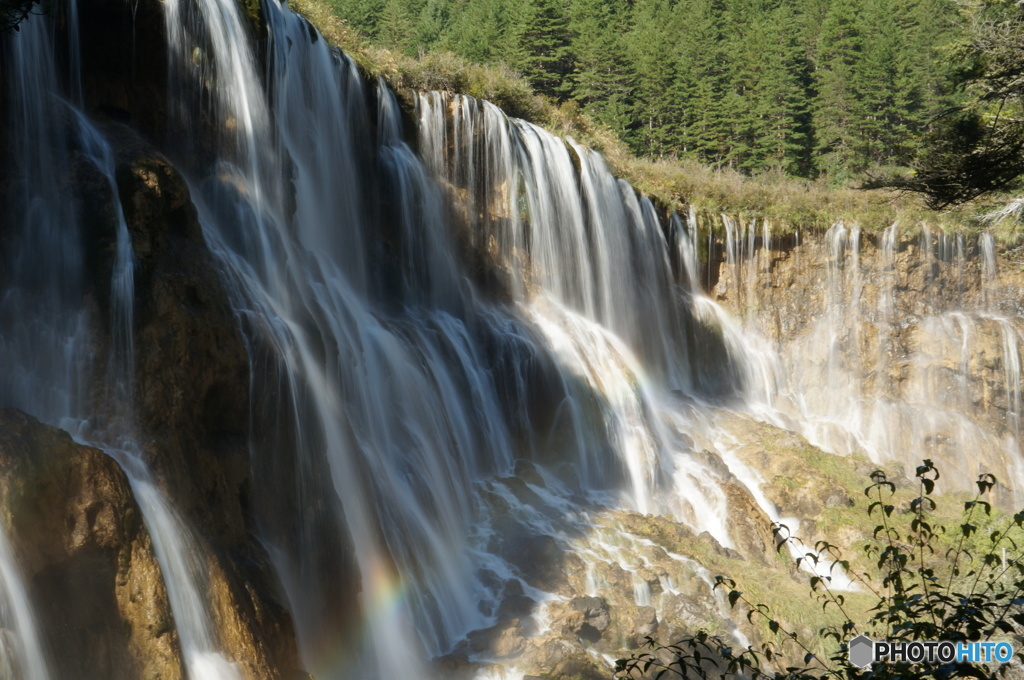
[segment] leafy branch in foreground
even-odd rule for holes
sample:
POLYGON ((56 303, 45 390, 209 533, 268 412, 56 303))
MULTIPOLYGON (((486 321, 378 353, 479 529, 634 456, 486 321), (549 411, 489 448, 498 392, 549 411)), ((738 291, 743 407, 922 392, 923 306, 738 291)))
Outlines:
MULTIPOLYGON (((714 587, 727 589, 729 606, 745 609, 748 622, 761 621, 775 639, 737 652, 731 642, 703 631, 669 646, 648 638, 644 649, 616 663, 616 679, 707 678, 747 677, 756 680, 823 680, 827 678, 985 678, 1004 675, 1012 665, 990 666, 981 663, 935 661, 883 663, 861 669, 849 662, 848 642, 858 634, 892 642, 928 641, 975 642, 1017 636, 1024 626, 1024 511, 996 523, 1000 527, 985 536, 978 535, 983 516, 992 522, 992 506, 985 498, 997 483, 990 473, 979 476, 975 498, 965 503, 961 519, 948 549, 943 550, 939 539, 948 531, 933 519, 937 506, 932 496, 940 473, 929 459, 916 468, 918 491, 906 508, 897 513, 896 486, 880 471, 875 471, 864 493, 869 500, 867 514, 878 522, 864 551, 875 573, 855 573, 836 546, 822 540, 796 560, 796 565, 810 572, 811 592, 825 610, 833 606, 841 613, 842 624, 821 629, 818 635, 834 649, 826 658, 812 650, 812 646, 778 620, 766 605, 749 601, 730 578, 719 576, 714 587), (859 622, 832 581, 837 570, 878 600, 864 620, 859 622)), ((776 525, 777 550, 800 544, 783 525, 776 525)))

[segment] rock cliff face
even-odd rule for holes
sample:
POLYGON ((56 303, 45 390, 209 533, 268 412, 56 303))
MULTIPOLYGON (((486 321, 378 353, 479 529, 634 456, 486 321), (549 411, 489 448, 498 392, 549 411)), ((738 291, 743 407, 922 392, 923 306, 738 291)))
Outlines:
MULTIPOLYGON (((163 157, 128 128, 111 122, 106 132, 117 153, 119 188, 138 263, 136 283, 138 380, 135 386, 138 426, 149 467, 208 552, 209 585, 220 642, 247 679, 289 677, 298 667, 294 638, 280 588, 253 531, 247 444, 249 367, 244 346, 212 258, 203 241, 185 182, 163 157)), ((130 489, 115 462, 100 451, 74 445, 68 437, 16 413, 5 413, 0 432, 7 456, 5 505, 28 555, 46 630, 66 631, 55 653, 62 677, 81 676, 81 669, 95 669, 95 678, 182 678, 180 654, 161 576, 130 489)), ((96 356, 101 358, 93 391, 105 391, 103 357, 110 356, 110 331, 101 324, 93 329, 96 356)), ((97 257, 92 296, 105 308, 109 271, 97 257)), ((95 250, 102 254, 111 242, 100 233, 95 250)), ((84 196, 97 186, 82 182, 77 188, 84 196)), ((98 211, 109 210, 109 201, 93 201, 98 211)), ((97 420, 114 418, 115 413, 96 413, 97 420)))
POLYGON ((112 122, 106 133, 117 154, 119 189, 136 259, 136 337, 137 375, 134 398, 139 429, 144 433, 143 448, 149 467, 209 553, 209 588, 220 641, 228 658, 237 664, 247 679, 289 677, 298 667, 294 636, 281 591, 264 550, 257 541, 250 498, 251 478, 249 463, 249 364, 245 347, 220 276, 203 239, 186 183, 170 163, 132 130, 112 122))
POLYGON ((711 294, 773 348, 781 362, 771 368, 776 384, 765 398, 786 414, 815 425, 803 433, 837 452, 864 451, 877 461, 896 459, 911 465, 921 458, 932 457, 967 482, 986 470, 1013 487, 1016 481, 1014 445, 1007 440, 1019 441, 1021 424, 1020 321, 1024 283, 1019 262, 996 258, 988 237, 951 235, 919 229, 867 234, 852 225, 837 225, 821 236, 779 238, 766 250, 762 236, 747 241, 737 229, 732 256, 717 265, 711 294))
POLYGON ((77 444, 64 432, 42 424, 18 410, 0 410, 0 496, 4 521, 10 527, 13 546, 23 566, 42 629, 50 632, 55 677, 180 680, 183 676, 180 649, 160 569, 128 481, 116 462, 102 451, 77 444))

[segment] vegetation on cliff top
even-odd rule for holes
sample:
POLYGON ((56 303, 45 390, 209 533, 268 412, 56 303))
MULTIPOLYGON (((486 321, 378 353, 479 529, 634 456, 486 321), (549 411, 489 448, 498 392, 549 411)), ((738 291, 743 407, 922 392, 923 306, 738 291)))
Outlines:
POLYGON ((591 117, 615 131, 633 153, 641 156, 690 158, 712 166, 752 173, 773 169, 792 176, 846 178, 870 168, 906 164, 913 155, 916 136, 942 108, 958 102, 947 64, 936 50, 959 33, 955 3, 949 0, 745 0, 738 2, 706 0, 327 0, 336 12, 374 42, 406 56, 445 50, 479 63, 504 63, 524 76, 533 89, 557 102, 572 101, 591 117))
MULTIPOLYGON (((366 34, 358 26, 377 19, 368 16, 345 19, 340 12, 353 10, 342 0, 293 0, 292 7, 312 21, 329 41, 343 48, 369 76, 382 76, 394 89, 437 90, 467 94, 491 101, 511 115, 535 122, 562 136, 569 136, 602 152, 614 172, 666 207, 679 210, 690 205, 709 217, 723 212, 771 220, 777 233, 798 229, 823 230, 838 219, 857 220, 867 231, 879 231, 897 220, 906 225, 926 223, 933 227, 971 232, 986 228, 994 231, 1000 244, 1015 246, 1020 237, 1014 219, 1004 220, 1002 226, 982 223, 975 215, 988 209, 981 204, 938 212, 924 206, 916 196, 882 189, 867 191, 856 189, 836 174, 822 174, 814 178, 793 176, 780 164, 743 168, 741 163, 706 164, 698 153, 637 156, 637 146, 621 128, 616 129, 594 106, 566 94, 567 89, 550 87, 547 95, 536 92, 535 84, 502 61, 480 63, 455 52, 440 49, 422 50, 411 57, 409 44, 403 43, 404 50, 386 47, 394 42, 387 30, 375 28, 375 38, 366 34)), ((399 4, 389 0, 379 22, 409 21, 415 27, 410 15, 398 13, 399 4)), ((999 198, 990 198, 988 208, 999 204, 999 198)), ((565 80, 568 88, 582 76, 565 80)), ((940 33, 929 33, 929 40, 939 40, 940 33)), ((442 40, 431 45, 450 46, 442 40)))

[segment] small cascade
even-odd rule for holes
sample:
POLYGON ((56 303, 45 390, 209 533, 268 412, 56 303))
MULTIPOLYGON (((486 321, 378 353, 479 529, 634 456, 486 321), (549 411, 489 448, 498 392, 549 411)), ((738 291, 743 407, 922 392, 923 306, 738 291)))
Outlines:
POLYGON ((239 680, 237 669, 218 652, 209 612, 209 605, 202 593, 206 586, 205 566, 202 562, 203 551, 190 535, 190 530, 176 514, 155 484, 139 450, 135 435, 133 387, 135 380, 134 324, 134 257, 130 237, 118 197, 113 153, 101 134, 80 113, 76 112, 82 149, 106 178, 111 192, 117 225, 116 248, 111 280, 111 322, 113 347, 108 378, 118 409, 113 421, 100 432, 92 432, 84 423, 73 433, 80 439, 105 451, 118 462, 127 475, 149 531, 157 558, 163 573, 188 673, 196 680, 239 680))
POLYGON ((50 680, 51 676, 42 640, 36 628, 33 611, 14 552, 6 533, 6 529, 0 529, 0 622, 3 628, 3 634, 0 638, 0 678, 7 680, 50 680))
MULTIPOLYGON (((892 224, 879 236, 878 249, 863 258, 859 227, 838 222, 826 232, 820 245, 826 286, 816 317, 812 312, 805 331, 780 343, 781 376, 787 376, 769 398, 750 393, 753 411, 767 420, 800 430, 812 443, 833 452, 865 451, 874 461, 903 460, 909 467, 925 454, 969 480, 982 465, 1017 487, 1020 319, 968 308, 974 294, 966 279, 967 263, 963 234, 950 235, 921 228, 917 249, 900 245, 900 225, 892 224), (992 399, 978 380, 994 380, 1002 394, 992 399)), ((993 311, 1000 293, 993 238, 985 233, 979 240, 981 309, 993 311)), ((765 324, 757 320, 748 325, 747 347, 765 324)), ((742 310, 751 309, 750 292, 733 303, 742 310)), ((804 267, 794 253, 792 267, 804 267)), ((763 295, 765 288, 754 289, 753 295, 763 295)))
POLYGON ((990 233, 984 232, 979 236, 978 245, 981 256, 981 279, 982 301, 985 308, 991 310, 994 305, 998 278, 998 268, 996 260, 994 239, 990 233))
POLYGON ((699 280, 700 263, 698 257, 697 248, 699 236, 695 214, 691 213, 685 225, 680 217, 674 214, 670 222, 670 232, 674 237, 676 248, 676 256, 682 271, 681 282, 684 286, 684 290, 691 296, 700 295, 702 290, 699 280))
POLYGON ((762 510, 778 528, 780 538, 787 540, 786 547, 791 556, 798 561, 804 571, 826 579, 829 583, 829 588, 836 591, 849 591, 857 589, 845 571, 831 559, 819 554, 801 538, 801 518, 780 516, 779 510, 765 495, 762 490, 764 480, 757 470, 741 461, 734 450, 742 444, 730 432, 709 423, 702 429, 715 440, 715 447, 730 470, 744 485, 762 510), (807 555, 816 555, 818 561, 807 559, 807 555))
POLYGON ((1019 441, 1020 436, 1021 414, 1021 367, 1020 348, 1024 337, 1011 320, 1004 318, 994 319, 999 326, 1002 343, 1002 355, 1004 372, 1008 423, 1011 431, 1019 441))
MULTIPOLYGON (((216 639, 210 618, 210 605, 200 589, 206 579, 205 566, 202 562, 203 550, 191 538, 189 529, 175 513, 159 490, 150 482, 138 475, 129 473, 133 491, 151 535, 155 552, 162 571, 181 644, 184 664, 190 677, 196 680, 240 680, 239 670, 218 651, 216 639)), ((108 450, 127 472, 140 464, 139 458, 130 452, 108 450)))
MULTIPOLYGON (((897 221, 884 230, 882 237, 882 254, 880 291, 878 301, 878 310, 881 321, 880 330, 886 333, 889 325, 895 321, 895 300, 894 296, 897 276, 896 247, 899 225, 897 221)), ((882 347, 886 343, 880 342, 878 346, 882 347)))
POLYGON ((116 168, 112 150, 100 132, 78 110, 72 110, 76 120, 78 137, 84 154, 104 176, 111 196, 116 228, 116 240, 111 287, 111 325, 114 349, 109 379, 114 386, 115 398, 120 406, 118 414, 119 424, 115 429, 130 437, 133 419, 133 401, 131 393, 134 376, 135 353, 134 348, 134 282, 135 260, 130 237, 121 204, 119 200, 115 174, 116 168))

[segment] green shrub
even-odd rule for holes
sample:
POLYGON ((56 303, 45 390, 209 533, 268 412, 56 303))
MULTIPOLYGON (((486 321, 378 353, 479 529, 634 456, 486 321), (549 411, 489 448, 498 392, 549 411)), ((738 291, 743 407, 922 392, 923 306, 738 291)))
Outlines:
MULTIPOLYGON (((847 610, 845 597, 831 588, 831 576, 811 576, 811 593, 823 609, 838 608, 844 619, 840 626, 821 629, 820 635, 835 646, 827 657, 813 652, 808 644, 783 626, 766 605, 750 602, 731 579, 719 576, 715 587, 727 589, 730 605, 746 610, 746 619, 763 623, 775 640, 737 652, 727 640, 702 632, 671 645, 663 645, 649 638, 645 649, 617 663, 615 678, 679 677, 686 678, 735 677, 782 680, 822 680, 826 678, 986 678, 1005 674, 1012 666, 1007 663, 996 668, 977 663, 959 662, 881 663, 861 669, 849 662, 847 645, 857 634, 894 642, 923 641, 976 642, 1019 637, 1024 618, 1024 511, 1003 519, 1001 527, 985 536, 977 535, 982 516, 992 516, 993 508, 984 498, 996 484, 993 475, 984 474, 977 480, 978 494, 964 505, 962 520, 949 541, 938 540, 947 529, 932 522, 937 505, 932 496, 939 473, 928 459, 916 471, 919 489, 901 523, 893 499, 897 487, 880 471, 874 472, 864 494, 871 500, 866 513, 878 523, 865 551, 873 567, 873 573, 853 573, 836 546, 823 541, 797 560, 798 566, 806 560, 831 570, 841 568, 878 600, 865 621, 860 621, 847 610), (942 551, 941 543, 954 546, 942 551)), ((780 552, 793 539, 783 525, 775 526, 780 552)))

